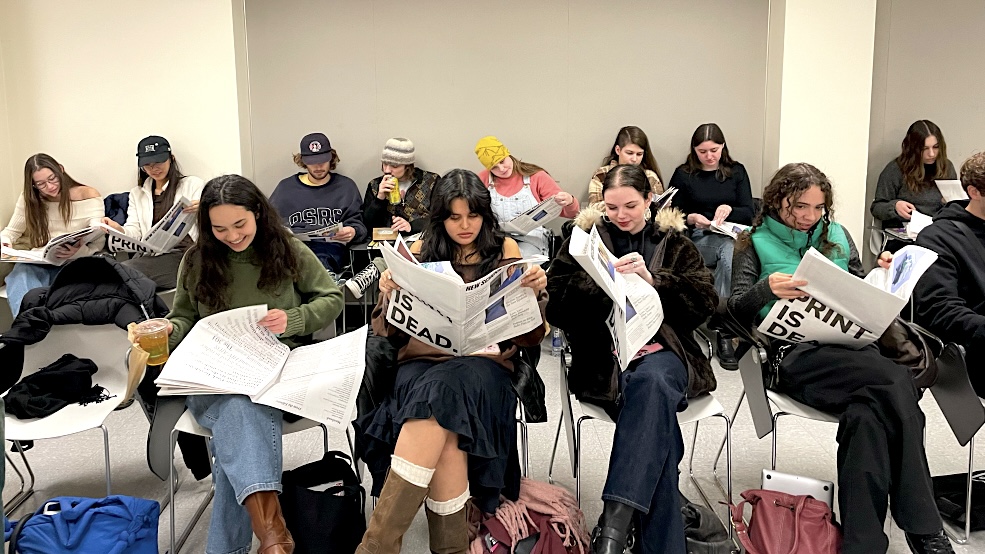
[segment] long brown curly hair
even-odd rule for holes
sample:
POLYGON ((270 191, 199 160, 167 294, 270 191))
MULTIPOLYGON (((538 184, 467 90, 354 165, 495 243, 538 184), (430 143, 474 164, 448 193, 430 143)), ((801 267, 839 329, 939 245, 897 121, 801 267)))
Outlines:
MULTIPOLYGON (((840 246, 828 239, 828 232, 834 212, 833 205, 833 191, 831 183, 827 176, 813 165, 806 163, 791 163, 782 167, 775 173, 762 193, 762 207, 753 220, 751 228, 742 234, 737 241, 736 248, 742 249, 751 246, 751 234, 764 223, 766 217, 771 217, 783 223, 781 211, 789 212, 800 197, 813 186, 819 187, 823 194, 825 208, 820 222, 820 251, 826 256, 840 246), (784 208, 784 200, 789 201, 784 208)), ((810 245, 812 235, 817 231, 819 226, 816 225, 808 231, 807 245, 810 245)))
POLYGON ((251 244, 253 251, 253 264, 260 267, 260 276, 256 287, 272 294, 286 279, 297 283, 301 278, 301 261, 291 244, 292 237, 279 216, 264 194, 250 180, 238 175, 223 175, 210 180, 204 187, 199 204, 197 222, 200 231, 197 241, 186 253, 183 286, 194 291, 198 301, 218 312, 228 308, 227 290, 230 285, 229 247, 218 240, 212 231, 210 209, 215 206, 228 205, 240 206, 256 216, 256 232, 251 244), (192 280, 192 273, 197 281, 192 280))
POLYGON ((903 175, 907 188, 914 193, 935 186, 925 173, 922 155, 926 140, 929 136, 934 136, 938 140, 939 151, 936 161, 936 172, 933 179, 948 179, 948 164, 946 143, 940 128, 930 120, 919 120, 911 124, 901 144, 901 152, 896 161, 903 175))
POLYGON ((50 170, 58 180, 60 187, 57 201, 60 214, 65 224, 70 220, 72 212, 70 189, 81 185, 67 174, 62 167, 51 155, 39 153, 28 158, 24 167, 24 178, 23 195, 25 203, 26 221, 25 237, 32 248, 43 246, 51 239, 48 226, 48 215, 47 202, 34 184, 33 173, 46 168, 50 170))

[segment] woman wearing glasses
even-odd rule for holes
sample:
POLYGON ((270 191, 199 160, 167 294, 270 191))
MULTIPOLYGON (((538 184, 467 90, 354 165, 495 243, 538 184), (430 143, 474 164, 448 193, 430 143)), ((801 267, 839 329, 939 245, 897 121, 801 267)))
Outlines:
MULTIPOLYGON (((140 239, 148 233, 153 225, 159 222, 182 196, 191 202, 184 212, 196 212, 204 184, 201 178, 183 175, 169 143, 163 136, 148 136, 138 143, 137 151, 138 173, 136 186, 130 190, 126 222, 122 226, 106 216, 102 222, 135 239, 140 239)), ((178 266, 184 253, 195 241, 199 231, 191 219, 191 230, 171 251, 157 254, 138 255, 124 262, 144 274, 155 282, 159 290, 175 289, 178 266)))
MULTIPOLYGON (((6 248, 16 243, 23 249, 42 249, 51 239, 63 234, 78 231, 99 222, 104 212, 103 199, 96 189, 79 183, 70 177, 56 160, 47 154, 40 153, 32 156, 25 162, 23 191, 15 206, 14 213, 6 227, 0 233, 0 239, 6 248)), ((50 285, 60 266, 38 263, 16 263, 6 279, 7 293, 11 311, 16 316, 19 312, 23 297, 31 289, 50 285)), ((56 253, 56 257, 62 260, 86 256, 101 250, 103 241, 99 239, 90 243, 79 242, 62 245, 56 253)))

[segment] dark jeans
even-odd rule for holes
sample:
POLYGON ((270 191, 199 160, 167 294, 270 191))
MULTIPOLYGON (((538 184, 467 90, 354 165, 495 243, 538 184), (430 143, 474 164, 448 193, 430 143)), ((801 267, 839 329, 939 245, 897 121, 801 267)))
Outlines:
POLYGON ((608 473, 602 496, 603 500, 620 502, 636 508, 641 514, 642 553, 685 553, 685 536, 678 500, 678 466, 684 454, 683 440, 676 414, 686 408, 687 370, 677 355, 667 350, 644 356, 621 375, 621 409, 617 421, 608 473))
POLYGON ((918 393, 907 367, 898 365, 881 355, 874 344, 857 351, 833 345, 819 346, 799 345, 783 359, 780 369, 781 388, 795 399, 814 408, 839 416, 837 465, 838 469, 839 501, 844 538, 843 553, 887 552, 888 542, 883 527, 890 499, 893 518, 903 531, 919 534, 931 534, 941 531, 942 524, 932 492, 932 484, 923 442, 924 415, 918 404, 918 393))

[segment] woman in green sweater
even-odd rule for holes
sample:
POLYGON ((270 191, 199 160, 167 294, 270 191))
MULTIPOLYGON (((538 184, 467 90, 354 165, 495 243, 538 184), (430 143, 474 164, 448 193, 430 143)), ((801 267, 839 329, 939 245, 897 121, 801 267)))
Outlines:
MULTIPOLYGON (((292 348, 310 341, 311 334, 334 320, 342 310, 343 296, 316 256, 282 226, 280 218, 261 191, 250 181, 238 175, 226 175, 210 180, 203 189, 198 214, 199 237, 180 262, 174 307, 169 315, 170 349, 174 349, 199 319, 222 310, 266 303, 268 311, 258 324, 276 334, 282 342, 292 348)), ((215 496, 206 552, 218 554, 248 554, 252 542, 250 528, 261 541, 260 554, 292 553, 295 545, 284 523, 277 494, 283 489, 280 482, 282 469, 281 433, 283 414, 277 409, 253 403, 247 396, 229 394, 190 396, 185 403, 199 424, 211 431, 215 496)))

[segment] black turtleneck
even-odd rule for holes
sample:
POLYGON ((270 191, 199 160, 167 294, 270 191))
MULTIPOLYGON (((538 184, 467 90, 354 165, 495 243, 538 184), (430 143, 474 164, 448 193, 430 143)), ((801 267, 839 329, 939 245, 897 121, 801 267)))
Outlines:
POLYGON ((640 232, 634 234, 621 230, 618 226, 612 223, 606 223, 613 245, 614 250, 613 254, 620 258, 632 252, 640 253, 646 261, 650 260, 655 251, 656 245, 648 238, 652 233, 652 223, 648 222, 640 232))

